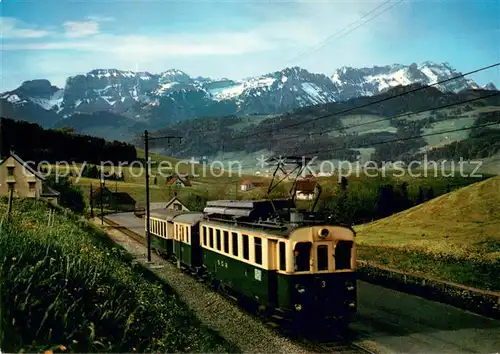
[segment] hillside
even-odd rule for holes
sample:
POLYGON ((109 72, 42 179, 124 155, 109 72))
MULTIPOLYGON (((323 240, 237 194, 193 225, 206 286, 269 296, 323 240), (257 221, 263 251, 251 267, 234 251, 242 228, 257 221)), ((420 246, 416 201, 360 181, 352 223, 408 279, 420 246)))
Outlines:
POLYGON ((346 101, 326 104, 297 109, 284 114, 254 119, 232 116, 192 120, 176 123, 156 133, 161 134, 173 134, 185 136, 185 142, 182 147, 170 147, 158 141, 155 146, 164 149, 165 154, 179 157, 204 155, 214 160, 227 159, 248 160, 251 168, 255 169, 256 158, 262 154, 306 154, 318 156, 318 160, 344 160, 355 161, 360 156, 361 160, 390 161, 407 161, 426 153, 431 154, 433 158, 464 159, 486 158, 500 151, 500 125, 474 129, 384 144, 382 142, 480 125, 485 123, 500 122, 500 96, 480 99, 493 93, 489 90, 471 90, 458 93, 444 93, 433 87, 343 114, 338 113, 385 99, 420 86, 415 85, 395 88, 377 96, 356 98, 346 101), (460 103, 472 99, 478 99, 470 103, 437 110, 431 108, 460 103), (406 112, 415 113, 407 117, 406 112))
MULTIPOLYGON (((200 323, 195 316, 170 287, 133 262, 130 256, 120 247, 112 243, 104 232, 91 224, 59 208, 54 208, 51 228, 47 226, 49 206, 42 202, 29 200, 15 200, 10 222, 3 221, 0 236, 0 304, 1 322, 0 341, 4 352, 62 353, 109 352, 237 352, 237 348, 200 323)), ((5 215, 7 202, 3 197, 0 201, 0 214, 5 215)))
POLYGON ((418 272, 481 287, 500 290, 500 282, 497 275, 493 276, 493 271, 499 272, 500 262, 500 177, 493 177, 438 197, 427 202, 378 221, 356 227, 361 248, 360 252, 361 258, 392 266, 399 269, 418 272))

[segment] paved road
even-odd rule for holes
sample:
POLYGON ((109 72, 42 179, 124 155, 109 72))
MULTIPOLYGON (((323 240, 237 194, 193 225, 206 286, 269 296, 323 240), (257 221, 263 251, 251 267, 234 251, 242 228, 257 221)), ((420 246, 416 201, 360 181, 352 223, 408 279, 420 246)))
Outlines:
MULTIPOLYGON (((358 280, 358 313, 357 320, 351 324, 351 328, 359 338, 359 342, 383 353, 500 353, 500 321, 495 320, 464 311, 454 307, 364 282, 358 280)), ((144 234, 144 227, 143 222, 131 213, 124 213, 110 216, 112 220, 139 233, 144 234)))

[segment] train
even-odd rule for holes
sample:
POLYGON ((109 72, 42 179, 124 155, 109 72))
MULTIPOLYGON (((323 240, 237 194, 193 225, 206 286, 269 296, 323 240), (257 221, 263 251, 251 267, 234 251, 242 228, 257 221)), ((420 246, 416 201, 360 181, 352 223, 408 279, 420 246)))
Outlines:
MULTIPOLYGON (((277 200, 227 200, 209 201, 202 212, 163 209, 151 210, 149 220, 151 249, 162 256, 171 260, 180 268, 209 281, 220 290, 237 299, 252 303, 261 311, 296 321, 318 321, 344 327, 354 318, 357 308, 356 261, 355 231, 349 226, 336 224, 328 217, 319 213, 308 213, 296 209, 293 199, 277 200)), ((145 231, 149 221, 145 217, 145 231)))

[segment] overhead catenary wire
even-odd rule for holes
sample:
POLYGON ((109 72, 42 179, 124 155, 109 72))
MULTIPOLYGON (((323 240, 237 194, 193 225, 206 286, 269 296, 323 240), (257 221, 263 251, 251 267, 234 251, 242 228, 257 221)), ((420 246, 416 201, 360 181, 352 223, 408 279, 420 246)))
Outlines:
POLYGON ((383 11, 352 29, 340 36, 339 35, 353 25, 355 25, 358 21, 362 20, 379 9, 391 2, 393 0, 388 0, 374 8, 370 11, 348 25, 338 30, 320 42, 312 48, 312 51, 305 51, 293 57, 289 62, 295 62, 304 57, 304 55, 309 55, 323 48, 330 42, 339 39, 372 20, 377 17, 388 11, 388 10, 402 2, 404 0, 399 0, 399 1, 383 11))
MULTIPOLYGON (((364 108, 395 99, 439 85, 449 82, 483 71, 500 66, 500 62, 487 66, 483 67, 443 80, 437 82, 433 84, 419 87, 391 96, 368 103, 336 112, 323 115, 313 118, 283 126, 280 126, 279 129, 282 130, 303 125, 339 115, 341 115, 352 112, 359 109, 364 108)), ((225 142, 238 140, 250 138, 256 136, 261 136, 266 133, 265 131, 260 131, 253 133, 229 138, 225 138, 225 142)), ((267 133, 267 134, 271 133, 273 129, 267 133)))
MULTIPOLYGON (((415 139, 421 137, 444 134, 451 132, 463 130, 468 130, 476 128, 480 128, 484 125, 479 125, 477 126, 465 127, 458 130, 445 131, 418 135, 411 137, 399 138, 393 139, 386 141, 374 143, 367 144, 359 146, 355 146, 347 148, 341 148, 322 150, 316 150, 302 154, 300 155, 306 157, 312 154, 317 154, 323 152, 329 152, 349 150, 360 148, 370 147, 374 145, 378 145, 400 141, 415 139)), ((430 111, 448 108, 461 105, 480 100, 482 100, 493 97, 500 96, 500 91, 492 94, 482 97, 470 99, 459 102, 454 103, 441 106, 434 107, 424 110, 426 111, 430 111)), ((393 117, 386 118, 383 120, 389 119, 393 119, 399 116, 405 116, 410 117, 422 113, 422 110, 417 112, 409 112, 393 117)), ((500 122, 495 122, 484 126, 500 124, 500 122)), ((241 167, 255 167, 255 163, 254 165, 244 165, 241 167)))

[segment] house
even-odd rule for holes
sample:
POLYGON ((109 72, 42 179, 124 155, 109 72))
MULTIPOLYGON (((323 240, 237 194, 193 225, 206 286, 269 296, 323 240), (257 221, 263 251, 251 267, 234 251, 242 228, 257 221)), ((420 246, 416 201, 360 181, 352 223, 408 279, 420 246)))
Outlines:
POLYGON ((240 187, 241 191, 248 191, 252 189, 253 189, 253 184, 249 180, 245 180, 241 183, 240 187))
POLYGON ((248 191, 254 188, 258 188, 266 186, 265 185, 265 183, 261 182, 255 182, 257 181, 252 182, 248 180, 244 180, 241 184, 240 186, 240 190, 243 191, 248 191))
POLYGON ((9 156, 0 162, 0 195, 9 197, 11 188, 13 191, 13 196, 16 198, 37 198, 44 199, 52 203, 57 204, 60 193, 52 189, 46 184, 44 176, 33 168, 13 152, 10 152, 9 156))
POLYGON ((176 196, 174 196, 166 205, 164 209, 189 211, 189 210, 185 204, 176 196))
POLYGON ((128 193, 124 192, 113 192, 106 187, 100 187, 93 191, 91 199, 96 207, 101 205, 101 197, 103 206, 104 207, 121 211, 134 211, 136 207, 136 202, 128 193))
POLYGON ((167 184, 172 186, 182 188, 191 186, 191 184, 189 180, 181 178, 179 175, 178 175, 171 177, 167 182, 167 184))
POLYGON ((304 179, 302 180, 297 180, 296 185, 296 198, 299 200, 310 200, 314 199, 317 182, 311 179, 304 179))

